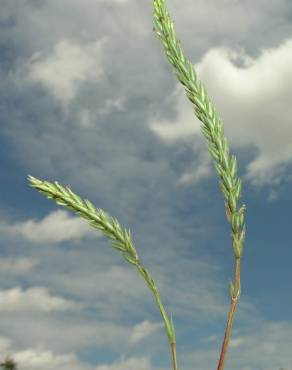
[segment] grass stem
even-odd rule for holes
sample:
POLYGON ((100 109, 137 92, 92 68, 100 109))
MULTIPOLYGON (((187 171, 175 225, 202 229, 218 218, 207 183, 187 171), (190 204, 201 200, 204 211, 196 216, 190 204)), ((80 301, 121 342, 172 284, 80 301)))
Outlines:
POLYGON ((230 308, 228 315, 226 329, 217 370, 223 370, 227 349, 236 308, 238 303, 241 291, 240 282, 240 263, 243 252, 246 228, 244 222, 244 215, 246 208, 244 204, 240 206, 239 202, 241 195, 241 180, 237 175, 237 161, 235 156, 230 153, 228 140, 224 134, 223 122, 212 103, 202 82, 198 80, 194 67, 188 60, 181 46, 180 40, 177 38, 174 24, 166 7, 165 0, 153 0, 154 18, 154 30, 160 40, 168 60, 173 67, 177 78, 184 87, 187 97, 194 106, 194 113, 201 122, 201 131, 207 140, 209 152, 214 161, 215 169, 219 177, 220 186, 224 199, 226 217, 231 227, 232 245, 236 263, 234 285, 231 280, 229 285, 231 301, 230 308))
POLYGON ((50 199, 54 199, 56 203, 65 207, 88 221, 91 226, 101 231, 111 242, 112 246, 120 252, 126 261, 135 266, 147 285, 153 293, 161 314, 171 349, 173 364, 173 370, 178 370, 177 366, 176 353, 175 331, 172 319, 169 319, 162 303, 159 291, 155 282, 149 272, 142 264, 132 240, 132 236, 130 230, 123 230, 118 220, 109 215, 101 209, 97 208, 87 199, 83 199, 73 192, 69 187, 65 187, 57 182, 51 183, 47 181, 42 181, 29 175, 28 178, 30 185, 50 199))
POLYGON ((228 315, 227 320, 226 328, 224 337, 219 360, 217 370, 223 370, 227 351, 230 337, 231 333, 232 325, 235 313, 240 297, 240 258, 239 258, 235 260, 235 270, 234 289, 233 291, 237 292, 235 297, 234 295, 234 298, 231 294, 231 299, 229 311, 228 315))
POLYGON ((177 364, 176 348, 176 343, 174 342, 175 343, 171 343, 172 356, 173 364, 173 370, 177 370, 178 369, 177 364))

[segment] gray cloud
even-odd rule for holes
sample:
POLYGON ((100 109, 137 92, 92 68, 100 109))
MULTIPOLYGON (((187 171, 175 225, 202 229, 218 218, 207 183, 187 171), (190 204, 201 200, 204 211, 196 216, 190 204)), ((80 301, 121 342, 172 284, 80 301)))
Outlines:
POLYGON ((34 258, 15 258, 3 257, 5 258, 0 258, 0 273, 11 275, 19 275, 24 274, 28 272, 32 269, 39 264, 39 260, 38 260, 34 258))

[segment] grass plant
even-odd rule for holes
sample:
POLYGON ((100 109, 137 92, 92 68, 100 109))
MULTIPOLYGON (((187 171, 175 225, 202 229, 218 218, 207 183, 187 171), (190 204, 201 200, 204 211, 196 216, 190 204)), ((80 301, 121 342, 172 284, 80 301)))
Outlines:
POLYGON ((15 361, 11 358, 7 357, 4 362, 0 363, 0 368, 2 368, 4 370, 17 370, 17 365, 15 361))
MULTIPOLYGON (((194 113, 201 122, 201 132, 207 140, 208 150, 214 162, 215 169, 218 175, 220 187, 223 195, 227 220, 230 224, 232 244, 235 261, 234 281, 229 280, 230 303, 225 332, 218 363, 217 370, 223 370, 235 312, 240 298, 241 290, 240 279, 241 261, 245 236, 245 225, 244 221, 245 205, 240 205, 239 201, 241 197, 241 181, 237 174, 237 161, 235 156, 230 154, 228 140, 224 134, 223 123, 207 94, 206 90, 201 81, 198 80, 193 65, 187 59, 176 35, 174 24, 165 5, 165 0, 153 0, 154 29, 162 45, 166 56, 175 71, 176 77, 184 87, 187 97, 194 106, 194 113)), ((136 267, 152 293, 157 304, 163 320, 171 351, 173 370, 178 370, 176 350, 176 341, 173 320, 168 316, 164 307, 155 281, 140 260, 133 242, 130 230, 123 229, 118 220, 109 215, 104 211, 94 206, 89 200, 80 198, 67 186, 63 186, 56 182, 41 181, 29 175, 28 179, 31 186, 37 189, 47 197, 55 200, 57 204, 64 206, 85 219, 95 228, 101 231, 110 241, 112 246, 120 252, 125 260, 136 267)))

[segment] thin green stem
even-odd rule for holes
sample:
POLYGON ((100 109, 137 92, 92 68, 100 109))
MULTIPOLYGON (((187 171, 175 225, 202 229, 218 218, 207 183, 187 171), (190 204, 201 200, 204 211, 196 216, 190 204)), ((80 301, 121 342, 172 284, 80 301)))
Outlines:
POLYGON ((171 349, 173 370, 178 370, 177 360, 176 347, 176 342, 174 329, 172 321, 169 321, 161 300, 161 298, 158 290, 156 286, 154 290, 151 289, 155 297, 158 306, 162 317, 164 322, 165 328, 168 335, 169 342, 171 349))
POLYGON ((175 347, 175 331, 172 319, 169 319, 162 303, 159 291, 154 280, 147 269, 143 266, 133 243, 130 230, 123 230, 117 219, 112 217, 102 210, 97 208, 87 199, 84 200, 76 194, 68 187, 64 187, 57 182, 51 183, 47 181, 42 181, 28 175, 31 186, 35 188, 47 197, 55 200, 57 204, 62 205, 89 221, 90 225, 100 230, 110 240, 113 247, 119 251, 126 260, 137 268, 139 273, 142 277, 152 292, 154 296, 160 311, 171 348, 173 364, 173 370, 178 370, 177 367, 175 347))
POLYGON ((164 322, 165 329, 168 337, 169 343, 171 348, 172 358, 173 370, 178 370, 177 364, 176 345, 175 331, 174 326, 172 320, 173 319, 169 320, 168 317, 161 300, 160 294, 156 285, 154 281, 151 277, 148 271, 144 268, 143 268, 141 264, 137 264, 137 268, 144 279, 148 285, 154 296, 164 322))

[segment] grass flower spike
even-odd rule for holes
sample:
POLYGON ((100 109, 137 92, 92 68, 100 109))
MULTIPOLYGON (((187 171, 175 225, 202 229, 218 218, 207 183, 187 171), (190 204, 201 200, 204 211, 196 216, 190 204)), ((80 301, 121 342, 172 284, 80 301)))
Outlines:
POLYGON ((177 370, 175 331, 172 319, 169 319, 163 306, 159 292, 155 282, 146 268, 142 264, 139 258, 135 247, 133 243, 130 230, 123 229, 117 219, 110 216, 102 210, 97 208, 87 199, 83 200, 68 187, 64 187, 57 182, 51 183, 47 181, 41 181, 29 175, 28 179, 31 185, 48 198, 54 199, 56 203, 67 208, 88 221, 91 226, 101 231, 111 242, 112 247, 118 250, 126 261, 135 266, 152 292, 161 314, 171 349, 173 365, 173 369, 177 370))
POLYGON ((223 342, 217 370, 224 369, 224 363, 234 315, 240 296, 241 289, 240 284, 240 263, 243 250, 245 235, 245 228, 244 219, 245 205, 238 206, 241 195, 241 181, 237 175, 237 165, 236 156, 229 154, 229 145, 227 139, 224 134, 223 124, 210 99, 201 81, 198 81, 193 65, 187 60, 176 36, 174 25, 165 4, 165 0, 153 0, 155 30, 163 46, 167 58, 175 70, 177 79, 181 82, 185 89, 187 97, 194 106, 194 113, 201 122, 201 131, 208 143, 208 150, 214 161, 215 168, 220 180, 220 187, 223 194, 227 218, 231 226, 232 243, 235 260, 235 273, 234 284, 230 279, 229 287, 231 303, 227 321, 226 330, 223 342))

